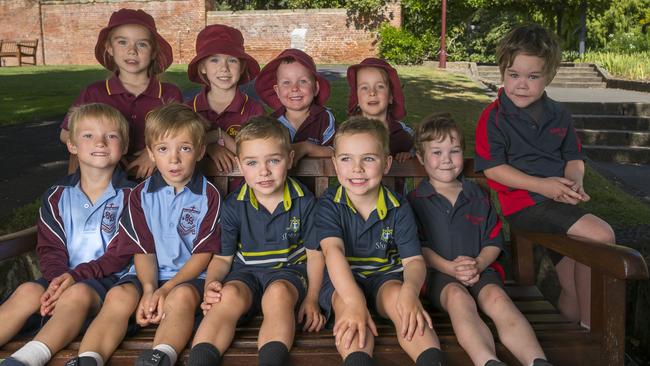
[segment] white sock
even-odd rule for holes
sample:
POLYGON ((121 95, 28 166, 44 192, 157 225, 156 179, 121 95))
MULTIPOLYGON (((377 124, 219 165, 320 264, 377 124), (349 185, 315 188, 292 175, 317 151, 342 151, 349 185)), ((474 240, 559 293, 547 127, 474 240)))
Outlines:
POLYGON ((154 350, 158 350, 164 353, 169 357, 171 365, 175 365, 178 356, 176 352, 173 347, 167 344, 160 344, 153 347, 154 350))
POLYGON ((88 352, 83 352, 78 355, 78 357, 90 357, 96 360, 97 366, 102 366, 104 365, 104 361, 102 356, 98 353, 97 352, 87 351, 88 352))
POLYGON ((17 351, 11 355, 11 357, 29 366, 43 366, 50 361, 51 357, 51 352, 47 346, 43 343, 39 341, 31 341, 27 343, 17 351))

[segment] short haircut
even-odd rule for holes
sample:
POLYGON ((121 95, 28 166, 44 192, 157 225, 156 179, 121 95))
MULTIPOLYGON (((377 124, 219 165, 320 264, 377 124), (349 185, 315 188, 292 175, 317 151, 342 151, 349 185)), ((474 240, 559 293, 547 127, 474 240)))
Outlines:
MULTIPOLYGON (((309 68, 296 60, 296 59, 292 57, 288 57, 282 59, 275 72, 276 74, 276 85, 277 83, 277 76, 281 65, 287 65, 295 63, 297 63, 301 66, 309 70, 309 68)), ((312 82, 316 82, 316 77, 310 71, 309 73, 309 77, 312 82)))
POLYGON ((449 113, 435 113, 424 118, 415 128, 415 139, 414 144, 418 153, 423 154, 424 152, 424 143, 428 141, 443 141, 447 138, 452 139, 454 131, 458 137, 461 148, 465 148, 464 136, 461 129, 449 113))
POLYGON ((186 105, 178 103, 171 103, 160 106, 147 113, 144 133, 146 146, 151 149, 153 144, 168 136, 174 136, 183 132, 189 132, 195 147, 199 147, 205 144, 205 138, 208 125, 202 116, 197 113, 190 107, 186 105))
POLYGON ((101 103, 90 103, 81 105, 71 108, 68 118, 69 139, 75 144, 76 131, 80 121, 90 119, 105 122, 111 122, 117 125, 122 143, 122 148, 126 148, 129 144, 129 124, 123 115, 115 108, 109 105, 101 103))
POLYGON ((559 40, 557 36, 540 25, 534 24, 516 26, 499 42, 496 54, 496 59, 502 79, 507 68, 512 66, 516 56, 521 54, 539 57, 544 60, 544 72, 549 78, 548 83, 554 78, 561 61, 561 49, 559 40))
POLYGON ((277 119, 267 116, 256 116, 247 121, 235 137, 236 149, 237 156, 240 152, 241 146, 243 142, 252 140, 274 138, 278 140, 283 150, 288 154, 291 150, 291 140, 289 132, 277 119))
POLYGON ((337 128, 337 132, 334 139, 334 148, 336 152, 337 143, 340 137, 346 135, 353 135, 367 133, 373 136, 379 143, 383 153, 386 156, 390 155, 389 138, 389 132, 385 125, 380 121, 376 119, 373 119, 360 116, 353 116, 344 122, 337 128))

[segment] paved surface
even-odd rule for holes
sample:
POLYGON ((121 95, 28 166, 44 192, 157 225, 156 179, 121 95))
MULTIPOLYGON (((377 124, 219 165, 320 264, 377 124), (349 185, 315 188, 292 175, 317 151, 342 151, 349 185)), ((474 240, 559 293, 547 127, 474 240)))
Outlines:
POLYGON ((617 102, 635 102, 650 103, 650 93, 641 92, 618 89, 594 88, 568 88, 546 87, 547 93, 552 99, 563 102, 608 102, 612 103, 617 102))

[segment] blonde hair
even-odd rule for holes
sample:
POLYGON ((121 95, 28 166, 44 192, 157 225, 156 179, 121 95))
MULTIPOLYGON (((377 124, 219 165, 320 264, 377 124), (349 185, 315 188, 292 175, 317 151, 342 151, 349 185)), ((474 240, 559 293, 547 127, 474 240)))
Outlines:
POLYGON ((208 127, 208 123, 198 113, 194 112, 192 108, 186 105, 178 103, 169 103, 161 106, 149 112, 146 116, 145 131, 144 130, 146 146, 151 149, 153 144, 158 141, 169 135, 173 136, 186 131, 190 134, 193 144, 197 147, 205 145, 205 138, 208 127))
POLYGON ((129 146, 129 125, 122 113, 112 106, 102 103, 91 103, 72 107, 68 116, 68 128, 70 141, 75 143, 76 131, 79 123, 83 120, 93 120, 113 123, 117 125, 123 149, 129 146))
POLYGON ((389 136, 388 128, 379 120, 358 116, 353 116, 341 124, 338 128, 334 140, 334 148, 336 152, 337 143, 340 137, 346 135, 354 135, 366 133, 372 135, 380 145, 381 149, 385 156, 390 155, 389 136))
POLYGON ((507 68, 512 66, 516 57, 521 54, 539 57, 544 60, 544 73, 549 76, 548 83, 550 83, 555 76, 558 68, 561 62, 561 49, 559 40, 557 36, 540 25, 534 24, 516 26, 499 42, 496 53, 496 59, 501 75, 502 79, 507 68))
POLYGON ((456 133, 458 139, 461 147, 464 149, 465 145, 463 133, 459 126, 453 119, 450 113, 435 113, 426 117, 416 126, 415 131, 414 145, 418 153, 423 154, 424 152, 424 143, 428 141, 443 141, 447 138, 453 141, 453 133, 456 133))
POLYGON ((107 65, 110 60, 114 66, 111 72, 117 71, 117 64, 114 60, 114 57, 108 53, 108 47, 111 46, 111 40, 115 31, 119 28, 125 25, 135 25, 140 26, 148 32, 149 36, 149 41, 151 45, 151 60, 147 70, 149 77, 156 77, 164 72, 162 65, 158 62, 160 58, 162 64, 167 64, 165 54, 160 52, 157 40, 150 30, 144 26, 135 23, 133 24, 123 24, 115 27, 110 30, 106 39, 103 57, 104 61, 104 65, 107 65))
POLYGON ((266 116, 258 116, 250 119, 237 134, 235 138, 237 156, 239 155, 242 143, 249 140, 274 138, 278 140, 283 150, 289 153, 291 150, 291 141, 289 132, 282 124, 272 117, 266 116))

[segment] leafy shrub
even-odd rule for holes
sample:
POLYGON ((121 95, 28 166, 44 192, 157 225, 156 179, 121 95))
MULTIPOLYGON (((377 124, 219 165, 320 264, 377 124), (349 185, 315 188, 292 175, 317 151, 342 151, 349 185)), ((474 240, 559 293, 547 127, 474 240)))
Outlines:
POLYGON ((421 64, 425 56, 425 46, 422 40, 421 40, 414 35, 407 31, 399 29, 385 23, 380 27, 379 34, 379 55, 383 58, 390 62, 403 65, 412 64, 421 64))
POLYGON ((575 59, 575 62, 583 62, 596 63, 605 68, 612 76, 617 77, 634 80, 650 80, 650 65, 647 61, 650 57, 650 52, 642 52, 631 54, 623 54, 611 52, 586 52, 583 58, 575 59))

